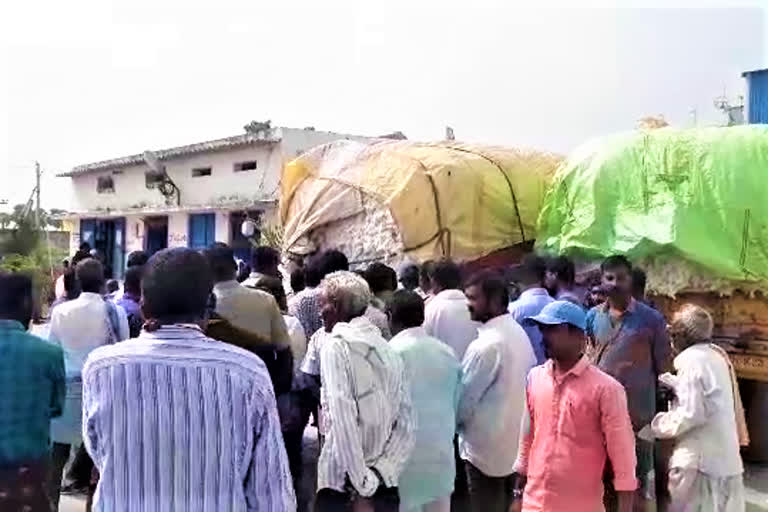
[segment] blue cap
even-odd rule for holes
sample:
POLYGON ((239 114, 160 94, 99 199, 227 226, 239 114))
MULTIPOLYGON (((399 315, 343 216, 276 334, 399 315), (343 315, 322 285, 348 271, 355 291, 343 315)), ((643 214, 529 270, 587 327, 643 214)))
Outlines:
POLYGON ((582 330, 586 330, 586 314, 583 308, 569 301, 555 301, 545 306, 538 315, 527 318, 539 324, 548 325, 556 325, 569 324, 582 330))

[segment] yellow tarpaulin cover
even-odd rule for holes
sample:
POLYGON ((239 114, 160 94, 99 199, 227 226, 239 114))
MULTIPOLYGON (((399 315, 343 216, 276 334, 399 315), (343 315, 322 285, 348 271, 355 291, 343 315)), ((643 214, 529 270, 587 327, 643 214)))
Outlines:
POLYGON ((317 147, 287 164, 282 174, 280 214, 284 230, 284 249, 295 254, 307 254, 321 248, 312 247, 308 236, 313 230, 363 213, 363 195, 373 198, 388 209, 399 230, 403 245, 401 250, 414 260, 421 260, 449 256, 458 260, 476 259, 496 250, 536 238, 536 222, 545 193, 561 157, 550 153, 500 147, 463 144, 451 142, 426 143, 382 140, 366 143, 345 140, 317 147))

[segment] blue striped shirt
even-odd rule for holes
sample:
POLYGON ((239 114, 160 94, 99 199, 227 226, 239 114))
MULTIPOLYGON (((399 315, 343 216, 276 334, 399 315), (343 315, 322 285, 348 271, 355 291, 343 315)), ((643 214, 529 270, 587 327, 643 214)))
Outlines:
POLYGON ((139 338, 93 350, 83 370, 83 438, 100 474, 94 511, 244 511, 277 512, 295 511, 296 506, 271 383, 265 366, 257 357, 239 348, 207 338, 195 325, 165 326, 154 333, 142 332, 139 338))

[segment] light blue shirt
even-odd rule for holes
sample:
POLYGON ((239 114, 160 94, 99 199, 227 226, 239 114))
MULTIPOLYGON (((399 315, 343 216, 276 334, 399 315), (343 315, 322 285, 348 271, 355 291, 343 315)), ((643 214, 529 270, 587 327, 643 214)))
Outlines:
POLYGON ((403 359, 410 386, 412 404, 416 417, 415 446, 400 478, 398 486, 403 510, 419 509, 424 505, 437 499, 450 496, 454 488, 455 468, 453 441, 456 431, 456 419, 461 381, 461 366, 452 349, 437 339, 428 335, 422 327, 403 330, 388 343, 403 359))
POLYGON ((509 311, 513 318, 522 326, 529 338, 538 364, 543 364, 546 360, 542 336, 538 326, 533 322, 526 318, 538 315, 545 306, 555 300, 549 294, 545 288, 531 288, 523 292, 518 299, 509 305, 509 311))
POLYGON ((139 338, 95 349, 90 355, 83 370, 83 435, 87 449, 100 474, 93 510, 99 512, 148 510, 219 512, 295 512, 296 504, 270 378, 263 361, 247 351, 206 337, 195 325, 164 326, 154 333, 142 332, 139 338))

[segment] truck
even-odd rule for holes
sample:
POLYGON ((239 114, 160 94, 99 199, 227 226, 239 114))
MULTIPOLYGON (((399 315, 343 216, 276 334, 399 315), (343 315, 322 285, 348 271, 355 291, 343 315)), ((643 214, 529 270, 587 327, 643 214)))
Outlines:
POLYGON ((691 302, 709 309, 715 322, 714 341, 726 348, 736 369, 752 441, 744 458, 763 462, 768 460, 768 331, 768 200, 768 183, 765 172, 768 167, 768 125, 749 125, 688 129, 664 128, 633 131, 592 140, 574 151, 558 169, 542 206, 537 229, 536 250, 569 255, 581 261, 595 261, 612 254, 623 254, 647 272, 649 297, 668 320, 683 303, 691 302))

